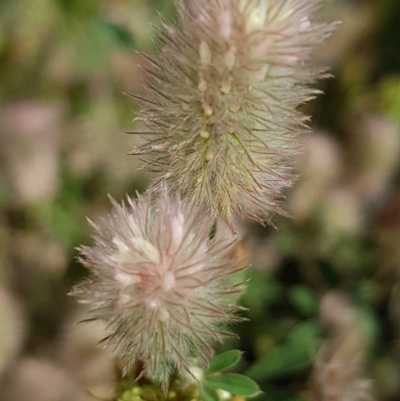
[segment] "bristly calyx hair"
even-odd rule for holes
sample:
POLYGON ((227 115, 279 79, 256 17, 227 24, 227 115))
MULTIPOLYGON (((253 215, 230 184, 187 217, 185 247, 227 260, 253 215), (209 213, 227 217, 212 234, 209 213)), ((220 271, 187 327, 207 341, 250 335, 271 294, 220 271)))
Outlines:
POLYGON ((167 390, 171 376, 177 372, 182 376, 188 373, 193 364, 205 367, 213 353, 213 344, 232 334, 224 329, 225 324, 241 320, 237 312, 242 308, 235 304, 235 294, 241 294, 245 283, 236 280, 234 285, 228 278, 245 267, 231 256, 235 240, 227 228, 210 239, 212 223, 200 224, 204 217, 199 211, 195 212, 178 198, 170 198, 164 185, 160 190, 159 198, 153 202, 150 193, 135 200, 128 198, 127 205, 120 205, 113 201, 113 213, 98 225, 91 222, 94 229, 94 245, 80 247, 80 262, 90 270, 91 278, 77 287, 72 294, 79 297, 81 302, 88 305, 91 319, 105 322, 107 326, 107 336, 102 343, 119 357, 126 373, 139 361, 143 364, 142 375, 156 380, 167 390))
POLYGON ((160 32, 156 55, 146 57, 151 65, 145 69, 148 74, 144 96, 134 96, 140 104, 138 119, 146 125, 146 132, 142 133, 143 141, 132 153, 149 155, 147 167, 159 174, 152 188, 156 192, 161 182, 166 181, 171 192, 179 195, 190 203, 199 207, 212 219, 222 217, 234 231, 235 219, 240 215, 261 222, 270 222, 273 213, 286 214, 281 204, 283 191, 293 183, 292 162, 298 150, 298 135, 308 130, 307 117, 297 110, 298 106, 314 97, 319 92, 309 86, 315 79, 324 76, 324 70, 314 66, 310 59, 311 51, 331 33, 335 25, 318 22, 318 11, 326 0, 175 0, 179 18, 176 26, 164 25, 160 32))

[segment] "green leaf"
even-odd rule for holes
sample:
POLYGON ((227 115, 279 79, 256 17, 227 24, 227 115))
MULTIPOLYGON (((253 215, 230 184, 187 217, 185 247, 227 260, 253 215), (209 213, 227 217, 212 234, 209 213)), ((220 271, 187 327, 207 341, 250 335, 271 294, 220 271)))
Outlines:
POLYGON ((206 374, 211 374, 222 371, 226 370, 235 366, 239 362, 242 353, 238 350, 231 350, 217 355, 211 360, 209 368, 207 370, 206 374))
POLYGON ((299 323, 288 333, 287 340, 290 343, 297 346, 299 348, 303 348, 307 350, 310 354, 314 354, 317 350, 320 344, 320 327, 319 323, 317 319, 309 319, 299 323))
POLYGON ((206 379, 206 383, 214 388, 224 390, 229 392, 234 395, 246 397, 251 397, 256 395, 260 393, 259 387, 253 380, 248 377, 238 374, 225 374, 221 375, 207 376, 206 379))
POLYGON ((103 36, 107 36, 107 38, 111 44, 115 44, 120 47, 129 50, 131 50, 135 45, 133 37, 129 31, 123 26, 115 23, 104 18, 100 17, 95 20, 95 22, 99 27, 103 34, 103 36))
POLYGON ((288 296, 293 305, 297 308, 302 315, 309 317, 317 314, 318 310, 318 301, 312 291, 304 286, 298 285, 290 288, 288 296))
POLYGON ((359 324, 362 331, 373 344, 380 335, 381 327, 379 321, 377 317, 369 307, 361 306, 355 308, 359 324))
POLYGON ((245 374, 256 380, 264 379, 268 379, 284 375, 304 368, 310 365, 320 345, 320 336, 319 338, 320 328, 317 319, 309 319, 297 324, 288 334, 286 343, 276 347, 246 370, 245 374))
POLYGON ((200 396, 203 401, 220 401, 220 399, 215 389, 211 387, 202 385, 204 386, 199 387, 199 392, 200 396))
POLYGON ((256 380, 273 378, 279 376, 307 367, 312 362, 312 357, 307 349, 303 347, 299 347, 295 344, 289 342, 283 345, 277 347, 260 359, 244 373, 256 380))

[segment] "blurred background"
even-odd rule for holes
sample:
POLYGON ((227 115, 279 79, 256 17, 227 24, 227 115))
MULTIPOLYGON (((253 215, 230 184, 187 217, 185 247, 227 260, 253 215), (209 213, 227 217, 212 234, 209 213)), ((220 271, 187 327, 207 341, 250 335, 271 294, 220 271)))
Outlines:
MULTIPOLYGON (((145 72, 137 66, 147 63, 138 52, 153 52, 154 25, 159 25, 157 12, 172 20, 174 11, 171 0, 0 0, 0 401, 92 401, 113 398, 113 388, 119 377, 118 363, 96 346, 103 334, 101 324, 74 325, 85 316, 85 310, 66 294, 86 275, 85 269, 76 262, 76 245, 90 243, 90 232, 85 216, 94 220, 110 210, 107 193, 118 199, 146 188, 150 177, 138 169, 141 161, 129 154, 135 140, 121 132, 134 129, 135 103, 121 92, 140 93, 145 72)), ((257 380, 264 392, 258 399, 269 401, 356 401, 368 394, 381 401, 400 400, 400 184, 400 0, 334 0, 324 8, 323 19, 343 21, 336 33, 315 55, 321 65, 329 65, 334 77, 317 84, 325 94, 304 107, 304 112, 311 115, 313 132, 303 137, 304 153, 296 161, 299 179, 287 196, 287 207, 294 219, 276 219, 277 230, 247 223, 242 226, 243 241, 238 249, 252 264, 248 291, 242 299, 249 321, 233 328, 241 339, 224 343, 219 350, 237 348, 245 351, 240 371, 257 380)))

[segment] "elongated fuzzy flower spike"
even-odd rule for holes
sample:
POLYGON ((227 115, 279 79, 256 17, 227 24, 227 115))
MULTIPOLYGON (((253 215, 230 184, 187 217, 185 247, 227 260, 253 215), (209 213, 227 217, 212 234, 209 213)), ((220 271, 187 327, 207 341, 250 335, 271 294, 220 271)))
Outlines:
POLYGON ((161 175, 153 188, 166 179, 172 192, 180 194, 194 204, 199 205, 214 218, 220 216, 232 227, 237 216, 242 215, 261 222, 269 221, 273 213, 285 214, 281 205, 282 191, 292 184, 292 160, 298 149, 297 136, 306 130, 307 118, 295 109, 318 93, 308 85, 324 73, 310 64, 311 50, 330 34, 335 25, 320 24, 316 19, 316 13, 325 0, 175 0, 178 11, 178 23, 176 27, 166 26, 161 30, 157 54, 149 59, 147 89, 143 97, 137 97, 141 107, 138 119, 144 122, 148 130, 143 134, 144 142, 134 150, 133 154, 150 154, 149 167, 161 175))
POLYGON ((195 360, 201 365, 206 365, 213 352, 211 346, 215 342, 230 334, 223 330, 224 323, 241 320, 236 313, 240 308, 233 303, 233 295, 242 292, 243 283, 229 286, 226 279, 241 269, 230 255, 234 241, 229 230, 210 239, 211 224, 200 224, 203 216, 180 201, 169 197, 166 187, 162 185, 160 197, 153 203, 149 194, 136 200, 128 199, 128 205, 119 205, 113 201, 113 213, 99 225, 91 223, 95 231, 94 246, 80 248, 81 261, 91 272, 92 278, 76 288, 73 294, 89 305, 93 319, 104 321, 108 328, 108 335, 103 342, 105 346, 119 356, 126 372, 139 361, 143 366, 142 376, 158 379, 166 392, 170 377, 173 373, 186 374, 195 360))

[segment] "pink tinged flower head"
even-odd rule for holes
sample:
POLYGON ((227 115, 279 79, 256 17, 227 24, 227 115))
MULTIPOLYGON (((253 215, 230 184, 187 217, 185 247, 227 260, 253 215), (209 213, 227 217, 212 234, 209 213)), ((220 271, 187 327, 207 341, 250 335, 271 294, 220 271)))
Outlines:
POLYGON ((231 256, 233 243, 230 232, 210 238, 211 226, 204 223, 202 214, 185 205, 177 198, 173 200, 168 195, 166 187, 162 186, 159 198, 154 204, 149 195, 133 200, 129 197, 126 204, 119 205, 113 201, 113 210, 111 216, 98 225, 92 223, 95 231, 93 247, 80 247, 80 260, 91 272, 92 278, 77 288, 73 293, 91 307, 91 318, 103 321, 107 324, 108 335, 102 343, 120 357, 126 372, 139 361, 143 366, 142 374, 147 377, 156 378, 167 389, 170 376, 173 372, 186 373, 194 362, 206 365, 213 352, 211 345, 229 334, 223 330, 224 323, 241 320, 235 313, 241 308, 233 304, 233 295, 242 292, 243 283, 232 286, 228 285, 227 278, 240 269, 231 256))
POLYGON ((308 86, 323 72, 311 64, 310 57, 313 48, 329 35, 335 25, 318 23, 317 12, 325 0, 176 0, 179 21, 176 27, 165 26, 160 35, 158 53, 153 57, 146 56, 149 60, 147 89, 143 97, 136 97, 142 107, 138 119, 144 122, 147 129, 143 135, 144 141, 133 153, 151 155, 148 166, 161 175, 153 188, 166 179, 172 193, 178 193, 192 203, 200 206, 213 217, 221 216, 231 227, 239 214, 260 221, 269 221, 273 213, 285 214, 281 205, 283 190, 292 184, 292 160, 298 149, 297 136, 307 130, 307 118, 298 111, 297 107, 313 97, 318 92, 308 86))

